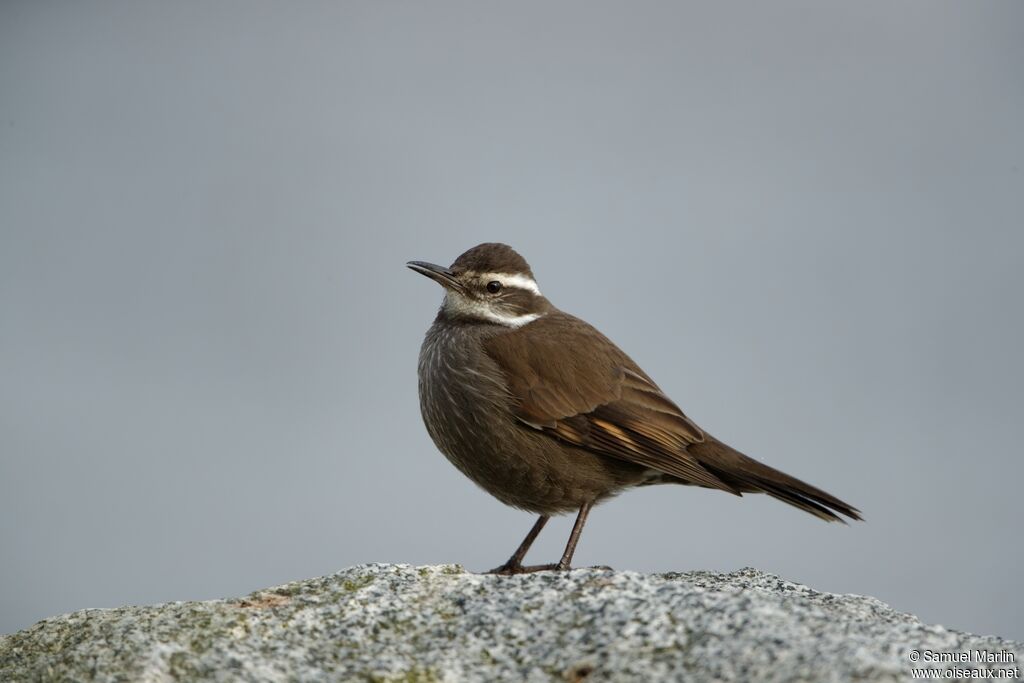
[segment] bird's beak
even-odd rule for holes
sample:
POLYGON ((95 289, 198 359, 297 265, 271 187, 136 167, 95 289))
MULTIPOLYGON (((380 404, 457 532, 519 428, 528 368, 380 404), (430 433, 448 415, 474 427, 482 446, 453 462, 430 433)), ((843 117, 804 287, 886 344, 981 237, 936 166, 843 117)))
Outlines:
POLYGON ((456 278, 455 274, 448 268, 427 262, 419 261, 410 261, 405 265, 409 268, 434 280, 446 288, 454 289, 460 291, 464 290, 463 285, 456 278))

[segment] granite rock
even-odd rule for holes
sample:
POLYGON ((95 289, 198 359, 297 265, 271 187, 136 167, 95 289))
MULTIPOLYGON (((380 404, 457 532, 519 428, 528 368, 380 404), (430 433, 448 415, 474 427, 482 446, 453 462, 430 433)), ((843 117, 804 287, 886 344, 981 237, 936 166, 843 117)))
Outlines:
POLYGON ((909 681, 912 667, 946 670, 1020 669, 1024 644, 993 637, 980 637, 925 624, 870 597, 823 593, 750 568, 727 574, 696 572, 653 575, 597 569, 507 577, 471 574, 456 566, 371 565, 352 567, 331 575, 258 591, 243 598, 108 609, 88 609, 49 619, 18 633, 0 637, 0 680, 5 681, 514 681, 909 681), (934 662, 941 655, 944 659, 968 657, 968 662, 934 662), (979 662, 986 652, 1005 661, 979 662))

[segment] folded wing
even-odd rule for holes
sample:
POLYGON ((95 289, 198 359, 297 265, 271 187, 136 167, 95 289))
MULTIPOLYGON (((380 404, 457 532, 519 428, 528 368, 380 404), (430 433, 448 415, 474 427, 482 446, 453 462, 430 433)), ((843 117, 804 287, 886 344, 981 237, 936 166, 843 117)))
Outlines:
POLYGON ((706 434, 681 411, 629 357, 587 323, 562 312, 553 312, 515 331, 493 337, 485 343, 488 353, 505 372, 508 386, 516 405, 515 416, 526 426, 589 451, 641 465, 687 483, 726 491, 739 495, 745 492, 762 492, 828 521, 843 521, 837 513, 860 520, 859 510, 826 492, 753 459, 706 434), (529 342, 520 337, 529 330, 529 342))
POLYGON ((525 424, 570 444, 604 455, 629 461, 681 479, 685 482, 737 493, 736 489, 705 468, 686 450, 688 446, 705 441, 703 431, 685 415, 630 358, 588 324, 558 311, 529 324, 529 344, 516 337, 524 332, 518 330, 491 338, 486 344, 489 354, 505 372, 516 406, 516 417, 525 424))

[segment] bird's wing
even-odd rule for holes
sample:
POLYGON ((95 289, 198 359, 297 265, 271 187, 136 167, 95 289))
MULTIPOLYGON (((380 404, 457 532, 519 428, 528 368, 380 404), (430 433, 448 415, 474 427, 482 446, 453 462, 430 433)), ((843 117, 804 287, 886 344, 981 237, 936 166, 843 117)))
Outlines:
POLYGON ((703 431, 687 417, 628 356, 595 329, 583 321, 559 311, 550 313, 524 327, 489 338, 485 343, 486 350, 504 372, 515 404, 515 415, 522 423, 563 441, 596 453, 632 462, 679 478, 687 482, 738 493, 734 487, 721 480, 687 452, 687 446, 705 441, 703 431))

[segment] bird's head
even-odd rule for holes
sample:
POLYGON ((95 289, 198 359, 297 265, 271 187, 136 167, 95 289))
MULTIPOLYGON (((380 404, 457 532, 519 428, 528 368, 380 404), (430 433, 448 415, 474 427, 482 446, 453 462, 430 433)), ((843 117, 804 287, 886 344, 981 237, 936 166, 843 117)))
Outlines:
POLYGON ((483 243, 461 254, 449 268, 422 261, 411 261, 406 264, 409 268, 434 280, 445 288, 445 297, 441 310, 442 315, 454 320, 494 323, 510 327, 520 327, 542 316, 551 309, 551 305, 541 293, 526 260, 508 245, 497 243, 483 243))

